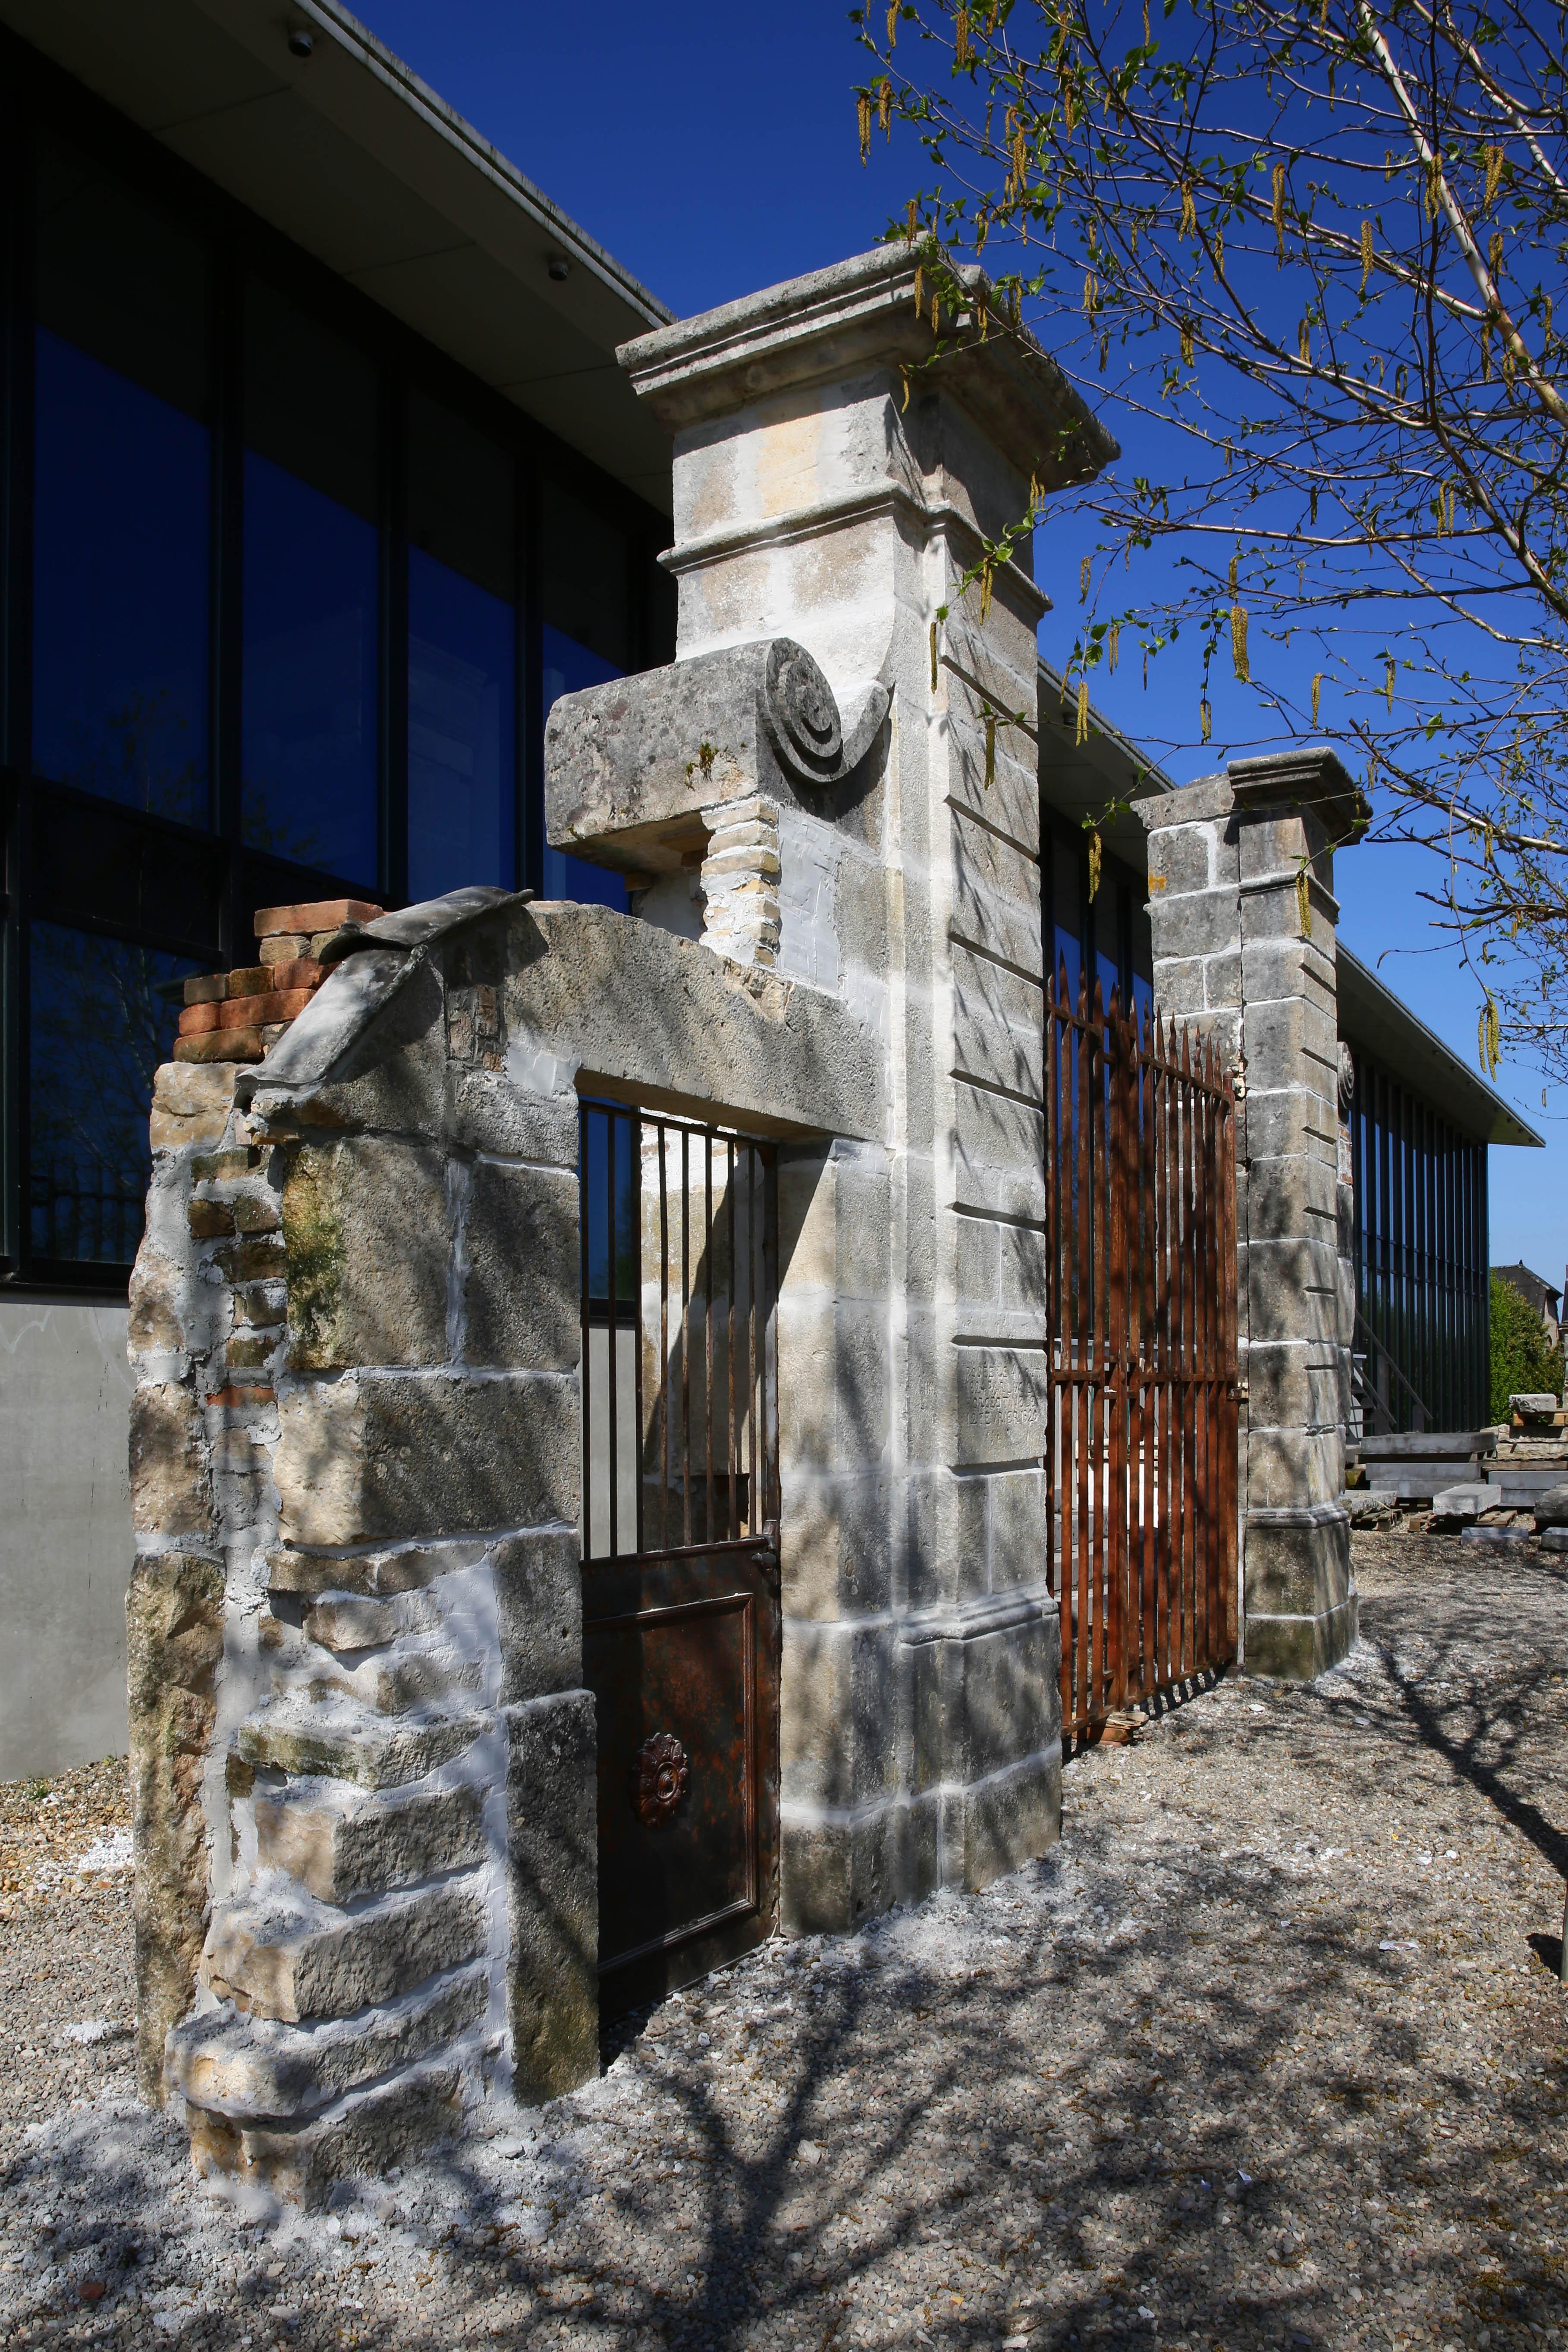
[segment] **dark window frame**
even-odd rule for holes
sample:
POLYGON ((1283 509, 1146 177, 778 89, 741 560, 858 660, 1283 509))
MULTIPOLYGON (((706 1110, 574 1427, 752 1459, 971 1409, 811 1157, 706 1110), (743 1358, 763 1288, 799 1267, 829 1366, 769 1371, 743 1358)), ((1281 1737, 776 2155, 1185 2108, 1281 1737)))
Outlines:
POLYGON ((216 865, 216 946, 205 957, 215 968, 246 961, 254 906, 279 898, 359 895, 363 884, 256 854, 240 834, 240 588, 243 551, 243 310, 246 278, 254 272, 365 350, 379 370, 384 427, 380 489, 378 890, 389 907, 407 901, 407 404, 413 384, 512 452, 516 461, 518 551, 515 646, 514 833, 517 887, 536 883, 542 856, 542 613, 539 519, 542 481, 552 477, 625 535, 632 669, 673 657, 668 593, 655 560, 669 540, 668 520, 10 33, 0 31, 0 817, 4 831, 3 894, 0 898, 0 1292, 123 1298, 129 1266, 35 1261, 30 1249, 28 1204, 28 930, 42 919, 189 958, 192 940, 51 899, 46 911, 34 888, 34 817, 68 795, 89 823, 95 812, 216 865), (31 773, 32 401, 34 354, 35 131, 47 125, 192 225, 208 245, 212 341, 209 678, 210 825, 184 826, 31 773))

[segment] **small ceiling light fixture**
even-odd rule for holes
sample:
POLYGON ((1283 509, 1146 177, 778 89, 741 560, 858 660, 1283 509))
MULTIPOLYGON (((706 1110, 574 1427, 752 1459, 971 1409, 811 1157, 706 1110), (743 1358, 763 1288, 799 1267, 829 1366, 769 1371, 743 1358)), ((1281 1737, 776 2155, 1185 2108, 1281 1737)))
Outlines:
POLYGON ((313 34, 308 27, 297 26, 289 28, 287 37, 287 45, 290 55, 300 59, 308 59, 312 56, 314 45, 313 34))
POLYGON ((550 257, 548 263, 548 275, 552 281, 564 282, 570 275, 571 266, 569 259, 563 256, 557 255, 550 257))

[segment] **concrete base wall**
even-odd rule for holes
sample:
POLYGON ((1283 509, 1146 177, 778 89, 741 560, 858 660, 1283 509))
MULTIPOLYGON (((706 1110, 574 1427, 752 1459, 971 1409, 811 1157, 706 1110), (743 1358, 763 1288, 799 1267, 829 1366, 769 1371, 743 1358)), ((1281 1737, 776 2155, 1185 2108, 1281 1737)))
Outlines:
POLYGON ((52 1774, 126 1748, 125 1598, 133 1556, 127 1465, 129 1410, 132 1383, 127 1355, 128 1309, 102 1303, 0 1302, 0 1462, 5 1507, 0 1515, 0 1780, 52 1774))

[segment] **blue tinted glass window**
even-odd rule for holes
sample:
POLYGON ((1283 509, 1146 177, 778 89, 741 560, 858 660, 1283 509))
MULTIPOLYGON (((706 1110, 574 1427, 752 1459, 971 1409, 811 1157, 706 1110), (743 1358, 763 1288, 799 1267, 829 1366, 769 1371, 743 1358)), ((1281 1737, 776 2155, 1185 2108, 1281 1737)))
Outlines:
MULTIPOLYGON (((601 684, 624 674, 624 667, 595 653, 547 622, 543 628, 543 701, 545 717, 560 696, 601 684)), ((620 877, 612 871, 546 846, 543 857, 542 897, 607 905, 624 912, 626 903, 626 887, 620 877)))
POLYGON ((515 480, 511 457, 416 389, 410 403, 408 724, 408 895, 416 901, 471 883, 512 887, 516 880, 515 611, 515 480))
POLYGON ((251 845, 374 887, 378 875, 378 376, 371 360, 258 282, 247 298, 246 424, 241 800, 244 837, 251 845))
POLYGON ((30 1046, 33 1070, 48 1074, 31 1092, 29 1236, 36 1256, 122 1265, 132 1260, 141 1239, 151 1167, 147 1115, 155 1068, 170 1058, 180 1009, 182 978, 198 967, 170 956, 39 921, 30 931, 30 1046))
POLYGON ((35 429, 32 764, 37 772, 184 823, 205 824, 209 817, 208 694, 209 473, 206 258, 200 242, 63 143, 44 138, 39 154, 35 429))
POLYGON ((1082 971, 1081 937, 1083 883, 1081 862, 1075 849, 1058 840, 1053 841, 1051 860, 1052 918, 1049 933, 1053 988, 1059 984, 1060 966, 1065 960, 1069 1001, 1076 1004, 1082 971))

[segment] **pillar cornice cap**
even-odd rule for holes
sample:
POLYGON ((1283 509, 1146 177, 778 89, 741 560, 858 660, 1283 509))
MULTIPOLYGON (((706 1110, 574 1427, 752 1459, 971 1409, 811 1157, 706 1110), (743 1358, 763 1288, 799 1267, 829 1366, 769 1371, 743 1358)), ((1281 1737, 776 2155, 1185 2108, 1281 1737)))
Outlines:
POLYGON ((1306 745, 1278 752, 1227 761, 1226 775, 1237 810, 1246 814, 1283 805, 1312 812, 1335 846, 1357 841, 1372 820, 1371 804, 1333 749, 1327 745, 1306 745))
POLYGON ((1003 322, 985 274, 972 264, 956 272, 970 300, 940 358, 928 313, 914 309, 914 281, 921 257, 906 244, 889 245, 656 331, 620 346, 617 354, 638 395, 672 431, 711 422, 784 392, 847 380, 879 368, 923 368, 911 384, 947 392, 1017 465, 1050 490, 1095 477, 1121 450, 1049 355, 1027 332, 1003 322), (989 330, 983 341, 977 330, 984 313, 989 330))

